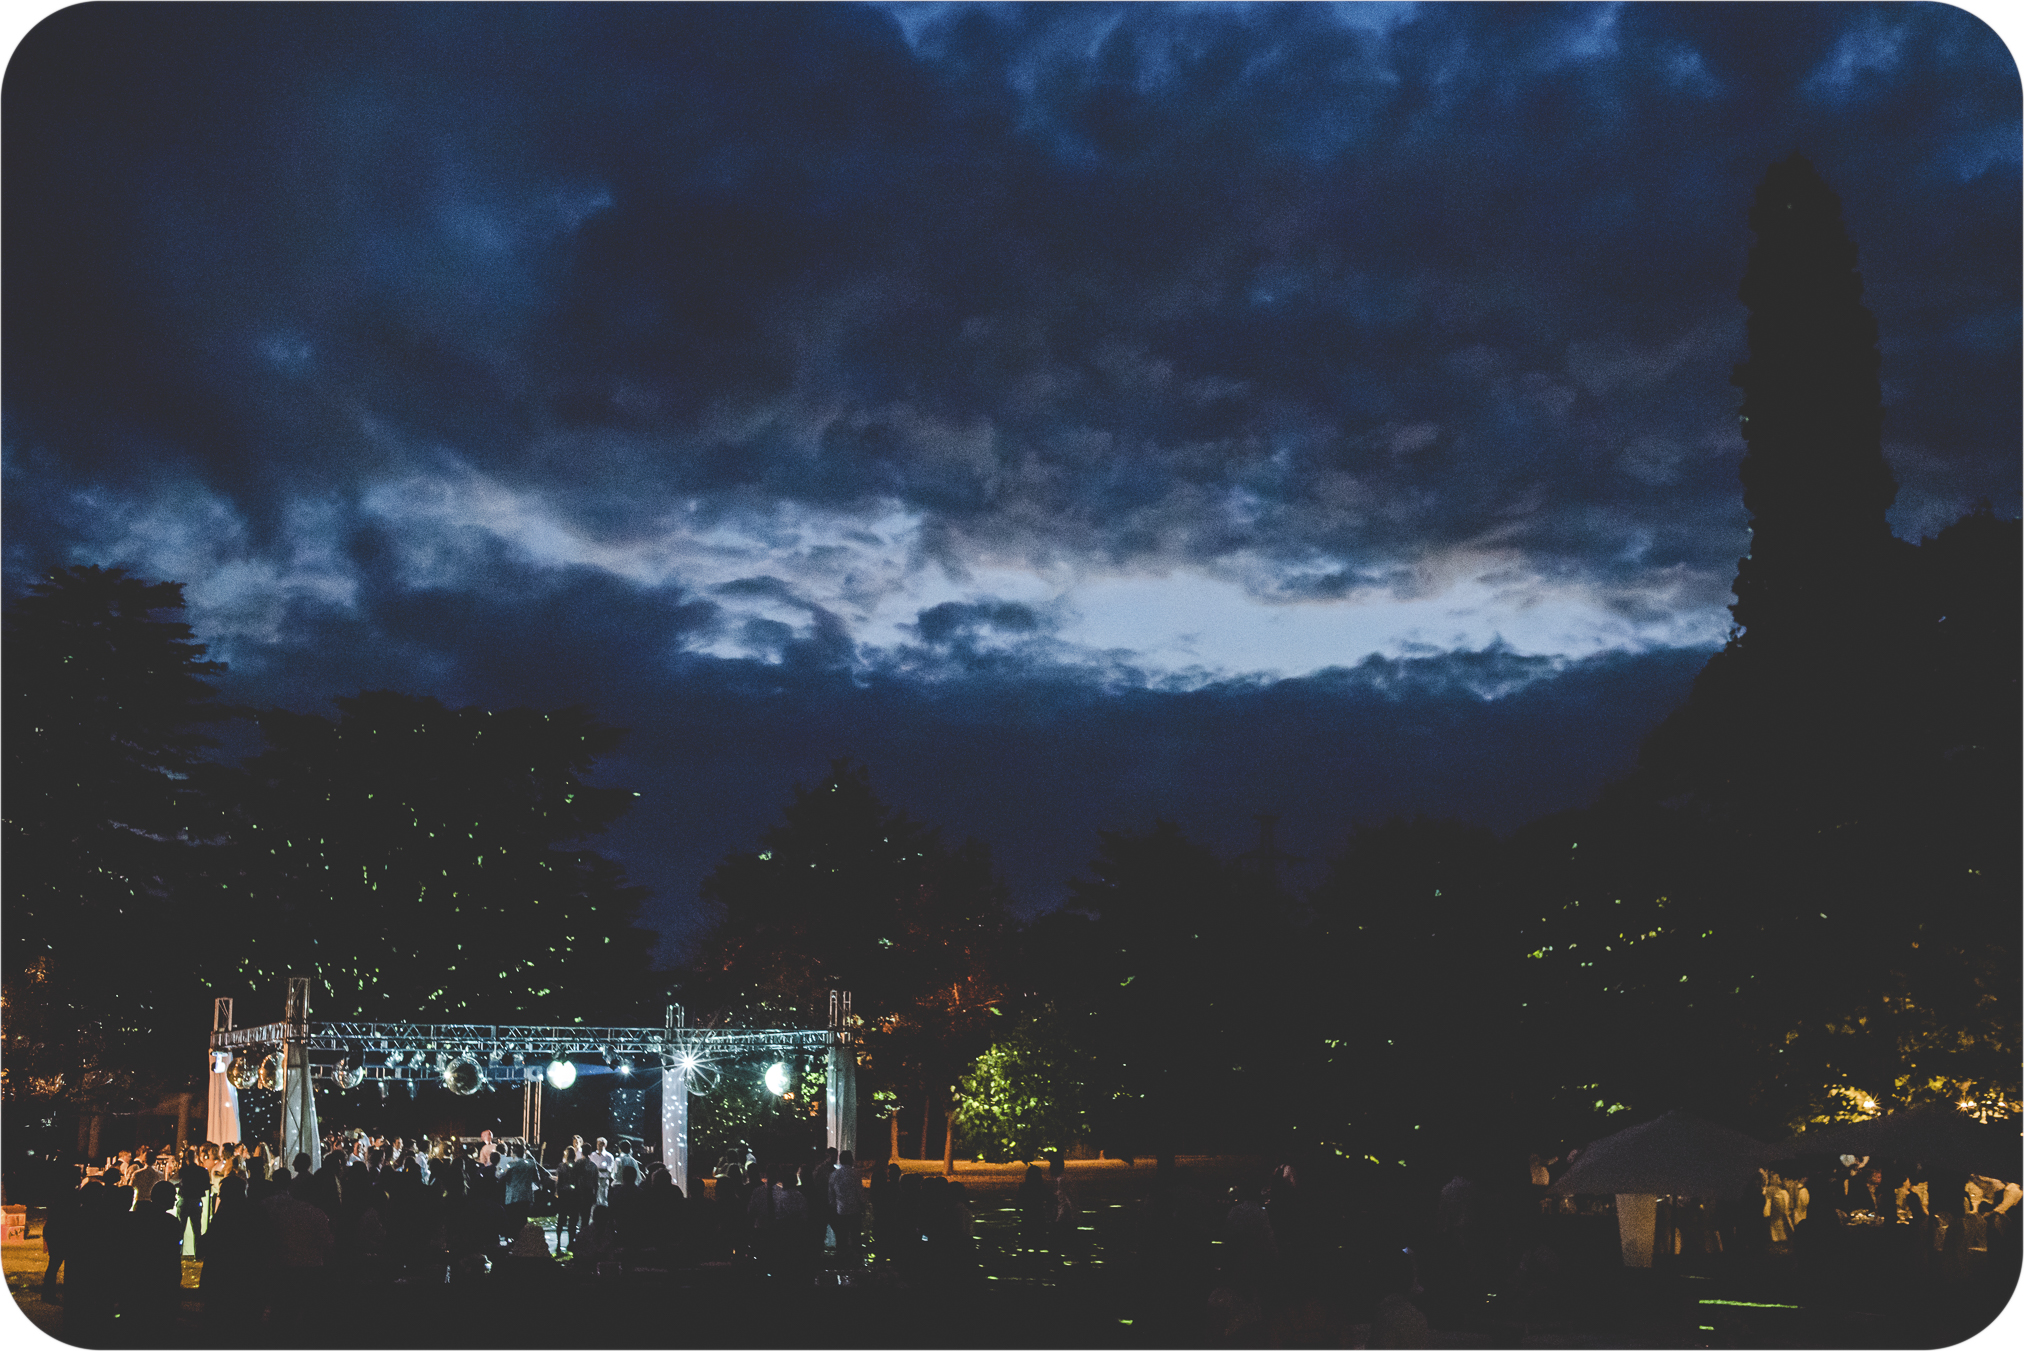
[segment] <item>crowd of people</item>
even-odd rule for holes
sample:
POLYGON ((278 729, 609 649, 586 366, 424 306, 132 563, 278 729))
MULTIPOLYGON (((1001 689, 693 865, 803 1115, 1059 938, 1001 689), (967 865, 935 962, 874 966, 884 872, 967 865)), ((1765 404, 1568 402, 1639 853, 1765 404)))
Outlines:
POLYGON ((171 1315, 179 1304, 183 1256, 199 1258, 202 1316, 220 1341, 259 1340, 261 1326, 307 1318, 326 1287, 441 1284, 487 1277, 538 1281, 556 1271, 556 1251, 587 1257, 590 1267, 620 1251, 675 1264, 695 1259, 699 1237, 684 1217, 685 1197, 662 1165, 642 1163, 627 1140, 613 1153, 601 1138, 592 1149, 576 1138, 553 1171, 542 1166, 519 1141, 326 1137, 322 1156, 270 1162, 261 1144, 202 1145, 177 1156, 132 1150, 84 1171, 80 1185, 51 1204, 42 1232, 49 1259, 40 1290, 49 1301, 61 1282, 65 1333, 98 1345, 117 1319, 124 1342, 171 1315), (557 1214, 557 1246, 532 1215, 557 1214))
MULTIPOLYGON (((1405 1193, 1358 1192, 1339 1169, 1315 1192, 1292 1164, 1213 1182, 1165 1158, 1090 1209, 1061 1158, 1027 1168, 1016 1189, 983 1199, 959 1179, 822 1149, 760 1161, 741 1151, 692 1197, 637 1143, 572 1140, 551 1169, 519 1142, 330 1138, 322 1157, 270 1162, 257 1146, 206 1147, 168 1158, 140 1153, 108 1161, 48 1212, 46 1298, 62 1280, 65 1338, 84 1344, 144 1344, 178 1309, 183 1255, 198 1257, 202 1340, 223 1345, 309 1338, 318 1308, 375 1309, 401 1291, 489 1301, 510 1291, 516 1311, 540 1291, 595 1293, 599 1318, 654 1282, 773 1290, 787 1297, 838 1284, 901 1292, 983 1292, 985 1279, 1096 1291, 1128 1301, 1154 1338, 1341 1343, 1354 1316, 1370 1346, 1426 1345, 1430 1318, 1452 1326, 1471 1309, 1537 1318, 1620 1262, 1613 1198, 1548 1196, 1542 1176, 1558 1159, 1455 1177, 1416 1221, 1405 1193)), ((1835 1289, 1866 1282, 1865 1308, 1890 1280, 1974 1294, 1976 1275, 2014 1269, 2024 1207, 2017 1185, 1854 1158, 1763 1171, 1760 1189, 1706 1204, 1686 1197, 1661 1199, 1652 1265, 1702 1273, 1780 1267, 1827 1308, 1835 1289)))
MULTIPOLYGON (((65 1338, 85 1345, 149 1344, 181 1307, 184 1256, 197 1258, 200 1339, 220 1345, 317 1340, 323 1308, 358 1309, 396 1291, 511 1289, 516 1300, 589 1282, 618 1289, 642 1273, 693 1273, 706 1267, 788 1291, 815 1289, 820 1279, 904 1289, 981 1289, 978 1200, 963 1182, 817 1148, 800 1159, 722 1165, 706 1194, 692 1198, 631 1142, 573 1140, 549 1169, 518 1141, 393 1140, 329 1137, 319 1159, 270 1160, 259 1145, 200 1146, 179 1156, 138 1152, 109 1160, 51 1206, 42 1232, 49 1254, 43 1297, 62 1304, 65 1338)), ((1148 1196, 1132 1205, 1110 1253, 1119 1277, 1173 1285, 1182 1306, 1215 1292, 1219 1319, 1237 1325, 1286 1305, 1317 1245, 1289 1167, 1228 1194, 1167 1165, 1153 1171, 1148 1196)), ((1062 1159, 1030 1167, 1013 1199, 1017 1222, 1003 1237, 1011 1255, 1056 1283, 1063 1269, 1088 1263, 1088 1217, 1062 1159)))
POLYGON ((1844 1156, 1760 1170, 1764 1243, 1775 1253, 1790 1253, 1808 1268, 1843 1264, 1851 1251, 1866 1258, 1870 1273, 1953 1282, 1969 1280, 2020 1243, 2024 1193, 2018 1184, 1959 1170, 1928 1169, 1911 1162, 1844 1156))

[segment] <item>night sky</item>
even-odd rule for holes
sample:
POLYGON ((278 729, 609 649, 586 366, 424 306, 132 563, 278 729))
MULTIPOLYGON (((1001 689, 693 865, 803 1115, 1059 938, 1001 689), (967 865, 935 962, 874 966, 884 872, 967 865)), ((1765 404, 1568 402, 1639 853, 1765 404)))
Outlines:
POLYGON ((869 765, 879 794, 950 834, 988 840, 1021 914, 1060 904, 1103 828, 1143 829, 1164 814, 1226 852, 1249 847, 1253 812, 1275 812, 1310 881, 1351 822, 1448 813, 1504 829, 1593 797, 1721 642, 1745 530, 1731 365, 1742 357, 1750 194, 1771 163, 1799 149, 1841 195, 1880 332, 1896 533, 1916 541, 1987 497, 2006 518, 2019 511, 2020 82, 2003 41, 1969 13, 1939 6, 929 6, 82 7, 50 17, 17 48, 4 88, 4 564, 10 593, 52 564, 111 563, 180 582, 233 701, 331 713, 330 696, 383 687, 487 706, 585 704, 632 735, 605 775, 644 794, 602 846, 655 892, 646 912, 673 957, 707 917, 696 884, 845 753, 869 765))

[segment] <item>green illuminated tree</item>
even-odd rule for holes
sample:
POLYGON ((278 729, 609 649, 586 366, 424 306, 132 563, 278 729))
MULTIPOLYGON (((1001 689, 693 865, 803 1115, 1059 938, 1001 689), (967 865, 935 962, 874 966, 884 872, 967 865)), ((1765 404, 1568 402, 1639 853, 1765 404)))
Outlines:
POLYGON ((1090 1134, 1090 1117, 1087 1107, 1089 1068, 1086 1057, 1069 1045, 1050 1007, 1023 1021, 974 1060, 959 1082, 955 1119, 963 1139, 978 1156, 991 1161, 1030 1160, 1052 1151, 1063 1152, 1090 1134))

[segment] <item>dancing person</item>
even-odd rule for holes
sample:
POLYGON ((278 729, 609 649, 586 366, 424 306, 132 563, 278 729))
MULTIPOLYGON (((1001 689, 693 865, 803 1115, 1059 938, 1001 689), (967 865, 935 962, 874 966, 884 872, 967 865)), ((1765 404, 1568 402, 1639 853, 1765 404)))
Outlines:
POLYGON ((523 1145, 514 1141, 506 1146, 507 1156, 498 1168, 505 1222, 510 1227, 506 1232, 519 1233, 528 1220, 535 1200, 537 1184, 541 1171, 538 1165, 526 1157, 523 1145))

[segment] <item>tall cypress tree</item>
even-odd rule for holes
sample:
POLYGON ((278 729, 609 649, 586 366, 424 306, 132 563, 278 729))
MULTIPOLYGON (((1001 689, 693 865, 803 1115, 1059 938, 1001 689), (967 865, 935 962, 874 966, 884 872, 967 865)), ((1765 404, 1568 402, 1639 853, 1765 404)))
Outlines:
POLYGON ((1736 575, 1731 642, 1706 667, 1690 699, 1646 742, 1641 777, 1661 797, 1687 790, 1725 807, 1815 808, 1836 816, 1903 758, 1910 729, 1913 548, 1892 536, 1885 514, 1897 490, 1881 446, 1882 406, 1876 320, 1862 302, 1862 282, 1838 197, 1800 154, 1772 166, 1757 191, 1748 219, 1756 236, 1738 295, 1748 307, 1748 359, 1737 364, 1731 381, 1744 391, 1738 419, 1747 448, 1739 469, 1752 539, 1736 575))
POLYGON ((1876 321, 1863 303, 1855 249, 1842 222, 1840 201, 1802 154, 1774 165, 1758 188, 1748 221, 1757 237, 1739 293, 1748 308, 1749 359, 1737 365, 1731 381, 1745 392, 1738 419, 1748 449, 1740 468, 1752 536, 1749 554, 1739 562, 1732 609, 1745 650, 1841 650, 1875 630, 1895 544, 1884 516, 1897 491, 1881 447, 1882 408, 1876 321))
POLYGON ((1797 154, 1768 171, 1749 216, 1757 237, 1739 295, 1749 308, 1749 358, 1735 369, 1746 452, 1740 470, 1753 538, 1737 574, 1732 641, 1707 664, 1688 701, 1646 741, 1637 777, 1591 818, 1580 854, 1614 853, 1594 914, 1555 932, 1599 980, 1569 1011, 1574 1028, 1623 1010, 1647 941, 1659 942, 1679 981, 1646 989, 1635 1025, 1692 1029, 1660 1064, 1709 1100, 1738 1091, 1771 1122, 1833 1111, 1858 1091, 1883 1102, 2017 1099, 2017 860, 2017 526, 1982 511, 1918 548, 1892 537, 1885 516, 1896 490, 1881 449, 1880 355, 1837 197, 1797 154), (1646 902, 1661 911, 1645 929, 1618 923, 1646 902))

